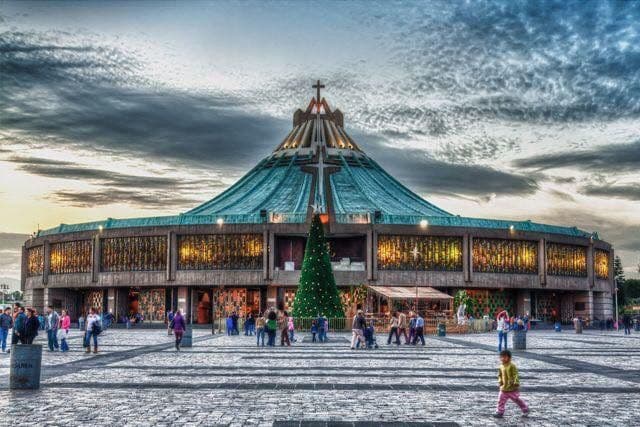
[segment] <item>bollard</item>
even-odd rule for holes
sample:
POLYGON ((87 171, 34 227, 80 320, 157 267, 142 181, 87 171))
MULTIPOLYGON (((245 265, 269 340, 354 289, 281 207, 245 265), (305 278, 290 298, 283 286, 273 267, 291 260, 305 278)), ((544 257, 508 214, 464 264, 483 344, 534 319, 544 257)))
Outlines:
POLYGON ((440 337, 445 337, 446 335, 446 324, 444 323, 439 323, 438 326, 437 331, 437 335, 440 337))
POLYGON ((184 332, 181 343, 181 347, 189 348, 192 347, 193 332, 191 327, 187 326, 186 330, 184 332))
POLYGON ((526 350, 526 330, 514 330, 513 332, 512 341, 512 345, 514 350, 526 350))
POLYGON ((14 345, 11 347, 10 370, 10 381, 9 388, 12 390, 27 389, 40 389, 41 364, 42 356, 42 345, 32 345, 14 345))

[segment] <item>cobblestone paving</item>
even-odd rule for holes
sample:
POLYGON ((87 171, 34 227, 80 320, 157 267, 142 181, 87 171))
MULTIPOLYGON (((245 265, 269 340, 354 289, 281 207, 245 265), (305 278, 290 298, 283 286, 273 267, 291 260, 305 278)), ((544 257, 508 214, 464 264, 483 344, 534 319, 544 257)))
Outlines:
POLYGON ((496 377, 497 359, 495 334, 462 336, 428 337, 426 346, 382 346, 377 350, 350 351, 346 340, 325 344, 297 343, 291 348, 256 348, 254 338, 213 336, 205 330, 194 330, 194 347, 178 353, 173 350, 171 339, 161 330, 111 330, 101 337, 100 355, 83 355, 79 337, 70 339, 71 352, 65 354, 44 352, 41 390, 34 392, 11 392, 7 390, 9 356, 0 355, 0 375, 7 380, 0 385, 0 419, 42 425, 234 425, 366 425, 373 422, 384 425, 412 422, 406 425, 640 425, 640 334, 627 337, 610 333, 585 333, 533 331, 528 334, 528 351, 513 353, 521 374, 522 394, 532 407, 531 417, 522 419, 514 405, 508 406, 505 420, 491 419, 497 395, 496 377))

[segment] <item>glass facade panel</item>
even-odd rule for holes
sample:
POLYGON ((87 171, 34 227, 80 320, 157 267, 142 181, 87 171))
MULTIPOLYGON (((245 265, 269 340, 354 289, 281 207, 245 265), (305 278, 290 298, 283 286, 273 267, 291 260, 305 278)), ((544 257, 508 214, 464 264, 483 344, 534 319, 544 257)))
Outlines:
POLYGON ((422 236, 390 235, 378 235, 378 250, 377 254, 378 270, 422 270, 445 271, 462 271, 462 237, 422 236))
POLYGON ((547 274, 558 276, 587 277, 587 247, 554 243, 547 243, 547 274))
POLYGON ((27 273, 28 277, 42 275, 44 268, 44 250, 43 246, 38 246, 27 249, 27 273))
POLYGON ((92 245, 91 240, 80 240, 74 241, 50 244, 50 274, 83 273, 91 272, 92 245))
POLYGON ((538 274, 538 242, 534 241, 511 240, 499 239, 473 238, 473 272, 501 273, 522 274, 538 274))
POLYGON ((605 279, 605 280, 609 278, 609 252, 599 249, 595 249, 594 254, 594 270, 595 274, 598 279, 605 279))
POLYGON ((206 235, 186 235, 178 236, 178 269, 183 270, 258 270, 263 268, 263 234, 208 234, 206 235))
POLYGON ((100 270, 104 272, 137 271, 158 271, 165 270, 167 265, 167 236, 141 236, 139 237, 107 238, 101 240, 101 261, 100 270))

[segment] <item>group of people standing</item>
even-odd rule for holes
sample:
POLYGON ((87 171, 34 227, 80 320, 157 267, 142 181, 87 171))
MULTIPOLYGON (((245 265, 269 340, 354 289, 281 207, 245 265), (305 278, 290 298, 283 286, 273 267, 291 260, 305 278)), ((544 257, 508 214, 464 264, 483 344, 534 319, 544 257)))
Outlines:
POLYGON ((287 311, 278 311, 274 309, 269 309, 262 316, 258 316, 255 320, 256 332, 257 346, 265 347, 265 335, 267 338, 267 346, 274 347, 277 333, 280 332, 280 346, 291 346, 291 342, 295 342, 295 328, 293 318, 287 311))
MULTIPOLYGON (((71 326, 71 320, 67 310, 61 310, 60 314, 51 306, 47 307, 44 314, 39 315, 34 308, 26 308, 17 302, 12 309, 8 307, 0 314, 0 346, 3 353, 9 353, 11 349, 7 349, 7 340, 11 329, 11 345, 26 344, 32 344, 38 335, 39 330, 45 329, 47 337, 47 346, 50 352, 58 351, 67 352, 69 348, 67 340, 71 326)), ((96 310, 92 308, 87 316, 84 325, 84 332, 83 343, 87 353, 91 352, 90 340, 93 336, 94 353, 98 353, 98 336, 101 332, 101 322, 96 310)))

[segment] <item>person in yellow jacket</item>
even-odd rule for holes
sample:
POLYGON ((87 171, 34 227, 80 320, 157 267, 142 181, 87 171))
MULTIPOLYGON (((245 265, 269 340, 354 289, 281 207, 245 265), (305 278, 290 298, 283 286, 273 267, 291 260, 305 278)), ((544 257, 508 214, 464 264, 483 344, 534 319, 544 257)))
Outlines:
POLYGON ((524 416, 528 416, 529 412, 529 408, 526 402, 520 398, 519 387, 520 385, 518 371, 516 366, 512 361, 512 353, 508 350, 504 350, 500 352, 500 358, 501 364, 498 373, 498 379, 500 390, 498 399, 497 410, 493 417, 499 418, 503 417, 505 410, 505 406, 508 400, 514 401, 520 408, 524 416))

